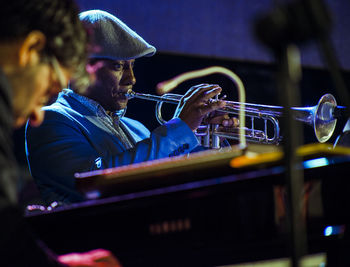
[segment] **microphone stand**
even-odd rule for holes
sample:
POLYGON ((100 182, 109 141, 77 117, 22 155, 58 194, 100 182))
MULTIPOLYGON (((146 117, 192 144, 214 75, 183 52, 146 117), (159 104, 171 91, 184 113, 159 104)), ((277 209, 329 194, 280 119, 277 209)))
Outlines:
POLYGON ((306 225, 305 219, 302 215, 302 196, 304 179, 301 160, 296 156, 296 149, 301 146, 303 137, 302 128, 293 117, 291 107, 299 104, 299 89, 298 85, 301 78, 301 69, 299 61, 299 51, 297 47, 293 45, 288 45, 281 50, 277 57, 278 67, 277 82, 279 90, 279 97, 282 104, 285 108, 285 115, 283 119, 284 139, 283 146, 284 156, 283 160, 285 169, 286 202, 287 209, 287 227, 289 234, 289 248, 293 267, 299 267, 299 262, 301 257, 307 254, 306 225))
MULTIPOLYGON (((269 14, 258 19, 255 25, 255 29, 258 39, 272 51, 276 59, 278 69, 277 82, 279 90, 279 97, 280 101, 285 108, 284 127, 283 125, 284 135, 283 149, 284 153, 285 181, 287 196, 287 220, 289 236, 289 247, 292 267, 299 267, 301 257, 307 254, 306 219, 302 215, 302 204, 301 206, 304 179, 301 161, 296 154, 296 150, 302 143, 302 130, 299 124, 293 118, 291 111, 291 107, 299 104, 299 89, 298 85, 301 77, 301 70, 299 52, 295 44, 301 43, 315 39, 320 40, 327 36, 330 29, 330 18, 328 10, 322 0, 299 0, 277 8, 269 14)), ((328 61, 333 58, 328 54, 324 55, 328 61)))

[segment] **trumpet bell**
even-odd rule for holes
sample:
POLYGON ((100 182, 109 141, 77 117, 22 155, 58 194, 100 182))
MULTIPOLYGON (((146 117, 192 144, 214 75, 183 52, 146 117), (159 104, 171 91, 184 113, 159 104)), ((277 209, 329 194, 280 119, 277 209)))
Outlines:
POLYGON ((333 134, 336 126, 337 120, 334 116, 334 111, 337 105, 335 98, 330 94, 326 94, 320 99, 315 111, 314 126, 314 130, 317 140, 321 143, 328 141, 333 134))
POLYGON ((337 120, 334 116, 334 111, 337 106, 336 100, 333 95, 329 94, 324 94, 320 99, 317 105, 310 107, 298 108, 300 107, 293 107, 292 109, 294 112, 294 117, 298 120, 308 124, 313 127, 315 135, 319 143, 323 143, 328 141, 332 136, 336 126, 337 120))

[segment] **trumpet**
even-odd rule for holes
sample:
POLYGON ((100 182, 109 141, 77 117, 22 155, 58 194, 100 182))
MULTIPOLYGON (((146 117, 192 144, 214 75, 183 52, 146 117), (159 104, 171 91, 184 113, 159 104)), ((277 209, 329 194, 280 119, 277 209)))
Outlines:
MULTIPOLYGON (((282 139, 280 132, 280 127, 278 118, 283 116, 283 107, 278 106, 244 103, 245 118, 250 122, 250 127, 246 126, 244 130, 247 142, 252 142, 266 144, 278 144, 282 139), (262 120, 262 129, 256 129, 256 120, 262 120)), ((335 115, 339 109, 344 109, 344 107, 338 106, 334 96, 330 94, 325 94, 320 99, 317 105, 310 107, 292 107, 292 113, 294 118, 313 127, 318 142, 323 143, 329 140, 335 129, 337 121, 337 116, 335 115)), ((214 148, 220 148, 220 137, 230 139, 239 140, 240 135, 238 129, 234 127, 230 132, 225 128, 218 125, 208 125, 202 125, 197 129, 195 133, 203 146, 214 148)), ((161 109, 163 103, 178 104, 183 95, 169 93, 159 96, 148 94, 139 93, 129 90, 126 94, 128 99, 136 98, 153 101, 157 102, 155 115, 159 123, 163 124, 167 121, 163 120, 161 109)), ((218 111, 236 116, 239 115, 241 103, 232 101, 223 100, 226 104, 224 108, 219 109, 218 111)))

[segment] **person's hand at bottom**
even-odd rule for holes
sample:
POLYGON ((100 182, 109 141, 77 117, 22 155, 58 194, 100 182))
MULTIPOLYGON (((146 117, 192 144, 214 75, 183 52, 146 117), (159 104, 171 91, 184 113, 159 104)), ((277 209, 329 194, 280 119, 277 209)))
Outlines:
POLYGON ((71 253, 58 256, 58 261, 71 267, 123 267, 117 259, 110 251, 102 249, 98 249, 82 253, 71 253))

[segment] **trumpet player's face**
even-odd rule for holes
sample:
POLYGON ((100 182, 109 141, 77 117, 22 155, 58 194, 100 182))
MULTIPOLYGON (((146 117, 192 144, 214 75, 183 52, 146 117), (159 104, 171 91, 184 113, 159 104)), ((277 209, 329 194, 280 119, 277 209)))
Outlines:
POLYGON ((126 108, 128 100, 125 94, 128 90, 132 88, 136 81, 133 70, 134 62, 136 60, 119 60, 97 59, 90 62, 87 67, 87 71, 92 75, 95 81, 87 90, 85 94, 88 97, 98 102, 106 111, 114 111, 126 108))

